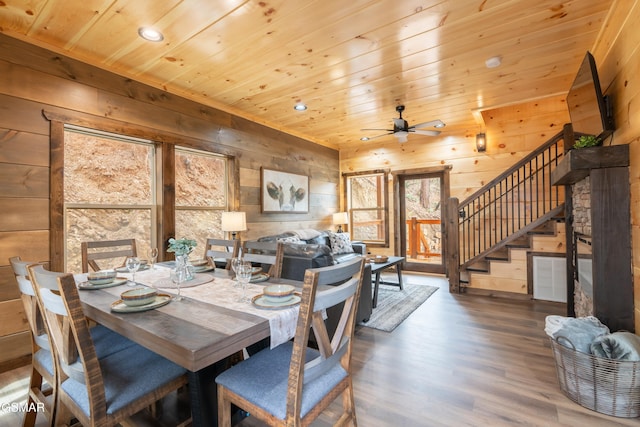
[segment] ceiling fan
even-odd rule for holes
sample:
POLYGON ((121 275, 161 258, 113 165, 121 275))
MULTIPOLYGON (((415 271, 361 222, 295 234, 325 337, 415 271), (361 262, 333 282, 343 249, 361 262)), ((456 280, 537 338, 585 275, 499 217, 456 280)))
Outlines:
POLYGON ((403 119, 402 114, 406 106, 402 105, 397 105, 396 110, 399 114, 399 118, 393 118, 394 124, 393 129, 360 129, 363 131, 387 131, 388 133, 383 134, 372 137, 366 137, 361 140, 368 140, 392 134, 397 138, 399 143, 407 142, 408 133, 414 133, 422 135, 435 136, 439 135, 441 132, 437 130, 429 130, 417 129, 420 128, 432 126, 438 128, 442 128, 446 124, 439 119, 417 124, 413 126, 409 126, 407 121, 403 119))

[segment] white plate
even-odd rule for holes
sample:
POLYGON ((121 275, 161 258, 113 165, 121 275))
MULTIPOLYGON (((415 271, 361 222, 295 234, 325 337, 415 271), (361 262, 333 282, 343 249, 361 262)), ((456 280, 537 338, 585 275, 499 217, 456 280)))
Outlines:
POLYGON ((203 265, 205 266, 194 266, 194 271, 195 273, 199 273, 213 271, 215 270, 215 268, 208 265, 203 265))
POLYGON ((149 304, 138 306, 130 306, 125 304, 122 300, 118 300, 111 304, 111 311, 123 313, 141 312, 154 309, 165 305, 170 302, 172 297, 170 295, 161 293, 156 296, 156 300, 149 304))
POLYGON ((111 283, 95 285, 87 281, 86 282, 82 282, 78 284, 78 288, 82 290, 93 290, 106 288, 118 286, 126 283, 129 279, 122 277, 116 277, 111 283))
POLYGON ((266 273, 260 273, 256 274, 253 274, 250 280, 250 283, 257 283, 266 281, 271 277, 266 273))
POLYGON ((301 293, 295 292, 293 296, 289 300, 281 302, 274 302, 267 300, 263 294, 258 295, 252 298, 252 302, 256 307, 264 309, 276 309, 287 308, 291 307, 300 303, 301 299, 301 293))
MULTIPOLYGON (((118 272, 125 273, 129 273, 129 271, 126 267, 122 266, 124 267, 119 267, 115 269, 118 272)), ((149 269, 150 267, 149 265, 145 264, 143 266, 142 264, 136 272, 138 272, 149 269)))
POLYGON ((294 296, 295 295, 291 294, 289 295, 283 296, 277 297, 279 296, 274 296, 264 295, 264 299, 269 302, 272 303, 279 303, 279 304, 287 302, 291 300, 294 296))

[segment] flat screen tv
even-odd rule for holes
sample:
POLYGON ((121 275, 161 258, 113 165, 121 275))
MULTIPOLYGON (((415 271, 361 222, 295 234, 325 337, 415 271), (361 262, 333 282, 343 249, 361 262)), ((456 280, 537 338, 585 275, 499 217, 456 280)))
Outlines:
POLYGON ((600 85, 595 61, 590 52, 587 52, 567 96, 567 103, 574 132, 598 136, 603 140, 609 136, 614 130, 614 124, 608 97, 603 97, 600 85))

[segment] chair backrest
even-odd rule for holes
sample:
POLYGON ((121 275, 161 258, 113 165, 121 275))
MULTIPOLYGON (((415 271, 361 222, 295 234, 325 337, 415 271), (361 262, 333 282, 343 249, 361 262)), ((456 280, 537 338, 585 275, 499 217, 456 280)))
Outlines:
MULTIPOLYGON (((106 400, 101 369, 89 329, 89 324, 84 314, 80 301, 75 281, 71 274, 58 273, 47 271, 41 266, 30 266, 29 270, 44 312, 57 356, 58 366, 65 375, 87 386, 88 400, 92 408, 106 407, 106 400)), ((79 404, 70 401, 61 388, 59 396, 62 402, 77 416, 77 411, 72 410, 73 406, 79 404)), ((60 384, 65 379, 61 377, 60 384)), ((82 419, 83 424, 87 421, 82 419)))
POLYGON ((35 291, 29 277, 28 266, 34 264, 39 264, 35 262, 22 261, 19 257, 12 257, 9 260, 21 293, 21 298, 35 345, 39 348, 50 350, 50 346, 45 323, 38 305, 35 291))
POLYGON ((240 240, 235 239, 233 240, 210 238, 208 238, 205 247, 204 258, 209 260, 211 266, 215 265, 215 260, 218 259, 218 260, 223 259, 227 261, 225 267, 228 271, 231 267, 231 259, 238 256, 240 249, 240 240))
MULTIPOLYGON (((32 369, 29 387, 29 404, 37 404, 44 409, 44 414, 47 418, 50 426, 54 425, 57 402, 57 373, 55 355, 49 337, 49 333, 42 309, 38 301, 35 289, 29 275, 28 266, 39 264, 35 262, 22 261, 19 257, 13 257, 9 260, 19 287, 26 317, 31 331, 32 343, 32 369), (48 387, 44 387, 43 380, 48 383, 48 387)), ((36 413, 31 410, 24 414, 23 426, 34 426, 36 421, 36 413)))
POLYGON ((271 266, 268 272, 270 277, 277 278, 281 277, 284 254, 284 246, 282 242, 270 242, 244 241, 242 244, 242 256, 244 260, 254 263, 267 264, 271 266))
MULTIPOLYGON (((123 258, 122 262, 118 266, 124 266, 127 257, 137 257, 136 243, 135 239, 122 239, 120 240, 90 241, 81 243, 82 273, 88 273, 90 266, 95 272, 102 269, 95 260, 111 260, 123 258)), ((114 268, 113 264, 107 268, 114 268)))
POLYGON ((339 364, 351 376, 351 357, 356 315, 364 271, 364 258, 360 257, 337 265, 306 270, 289 372, 287 404, 287 419, 299 418, 304 385, 339 364), (328 332, 324 320, 324 314, 327 308, 335 306, 344 303, 337 328, 331 337, 328 332), (318 344, 319 356, 309 360, 306 353, 311 328, 318 344))

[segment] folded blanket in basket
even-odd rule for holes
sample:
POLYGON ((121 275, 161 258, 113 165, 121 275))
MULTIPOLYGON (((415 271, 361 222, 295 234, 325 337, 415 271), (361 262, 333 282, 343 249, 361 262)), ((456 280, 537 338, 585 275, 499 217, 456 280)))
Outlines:
POLYGON ((596 317, 592 316, 576 318, 551 315, 546 317, 545 326, 545 332, 559 343, 566 347, 571 348, 587 354, 591 353, 591 343, 598 337, 602 335, 606 335, 610 333, 609 328, 600 322, 596 317))
POLYGON ((591 345, 591 351, 595 356, 610 359, 623 361, 640 361, 640 337, 630 332, 623 332, 615 332, 611 334, 598 337, 591 345))

